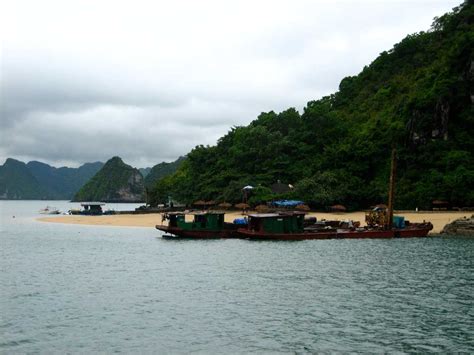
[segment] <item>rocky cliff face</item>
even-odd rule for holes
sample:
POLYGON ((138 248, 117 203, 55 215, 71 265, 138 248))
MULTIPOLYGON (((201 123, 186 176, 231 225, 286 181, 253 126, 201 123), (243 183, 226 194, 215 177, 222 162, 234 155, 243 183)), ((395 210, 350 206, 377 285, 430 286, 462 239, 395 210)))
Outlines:
POLYGON ((144 189, 144 181, 143 177, 139 171, 133 171, 130 176, 128 180, 126 185, 121 187, 117 190, 116 194, 109 195, 106 199, 108 201, 115 201, 113 200, 122 201, 128 201, 133 202, 137 201, 139 202, 143 201, 144 189))
POLYGON ((474 214, 469 218, 464 218, 458 219, 449 224, 446 225, 441 232, 441 234, 452 235, 470 236, 474 237, 474 214))
POLYGON ((120 157, 114 157, 108 161, 98 173, 81 188, 74 198, 74 201, 93 201, 116 202, 143 202, 145 193, 144 180, 139 170, 125 164, 120 157))

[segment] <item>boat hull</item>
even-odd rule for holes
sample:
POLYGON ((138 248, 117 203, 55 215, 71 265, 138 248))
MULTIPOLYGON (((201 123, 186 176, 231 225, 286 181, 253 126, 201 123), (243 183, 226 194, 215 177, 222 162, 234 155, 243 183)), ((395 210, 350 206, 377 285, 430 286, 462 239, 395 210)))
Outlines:
POLYGON ((424 237, 427 237, 429 232, 432 228, 431 224, 425 227, 415 228, 398 229, 395 231, 396 235, 395 237, 402 238, 424 237))
POLYGON ((382 239, 427 237, 429 232, 432 228, 431 224, 403 229, 381 230, 363 230, 359 231, 349 230, 305 232, 299 233, 270 233, 250 230, 245 228, 216 230, 187 230, 177 227, 172 227, 164 225, 156 225, 156 229, 175 236, 175 238, 200 239, 237 238, 260 240, 314 240, 337 239, 382 239))
POLYGON ((359 239, 364 238, 383 239, 394 238, 396 235, 394 230, 373 230, 353 231, 349 230, 347 231, 339 231, 337 234, 337 238, 344 239, 359 239))
POLYGON ((229 238, 233 238, 237 237, 235 230, 229 230, 225 229, 221 230, 187 230, 177 227, 172 227, 164 225, 156 225, 156 229, 160 230, 166 233, 171 234, 175 236, 175 238, 200 239, 210 239, 229 238))
POLYGON ((380 239, 403 238, 427 237, 429 232, 433 227, 429 225, 424 227, 403 229, 383 230, 366 230, 358 231, 348 230, 340 231, 342 230, 328 232, 324 231, 296 233, 284 233, 280 234, 276 233, 269 233, 249 230, 247 229, 238 229, 237 232, 240 238, 256 239, 261 240, 300 240, 333 239, 380 239))
POLYGON ((237 232, 240 238, 254 239, 263 240, 296 240, 319 239, 329 239, 336 238, 337 232, 314 232, 292 233, 270 233, 254 231, 246 229, 238 229, 237 232))

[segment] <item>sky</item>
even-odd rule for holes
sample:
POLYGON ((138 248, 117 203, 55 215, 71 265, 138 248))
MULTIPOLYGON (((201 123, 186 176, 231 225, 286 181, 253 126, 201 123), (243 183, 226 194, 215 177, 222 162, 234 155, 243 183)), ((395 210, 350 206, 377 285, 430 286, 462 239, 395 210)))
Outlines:
POLYGON ((86 162, 103 161, 118 155, 134 167, 148 167, 163 161, 173 161, 199 144, 213 145, 234 126, 247 125, 261 113, 273 110, 278 112, 294 106, 300 113, 307 102, 335 92, 344 77, 357 74, 383 51, 391 48, 408 34, 428 30, 435 16, 440 16, 460 4, 461 0, 366 1, 240 0, 217 1, 69 0, 0 0, 0 165, 9 156, 23 161, 38 160, 57 166, 76 167, 86 162))

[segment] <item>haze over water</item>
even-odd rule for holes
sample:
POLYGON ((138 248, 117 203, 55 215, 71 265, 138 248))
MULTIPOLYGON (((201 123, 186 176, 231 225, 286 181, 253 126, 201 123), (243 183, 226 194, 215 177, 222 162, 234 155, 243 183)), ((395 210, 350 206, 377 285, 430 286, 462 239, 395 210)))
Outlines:
MULTIPOLYGON (((331 240, 291 242, 255 242, 244 240, 177 241, 160 239, 161 233, 151 228, 97 227, 36 223, 37 211, 49 203, 44 201, 1 201, 0 312, 0 353, 29 352, 152 351, 178 353, 196 351, 207 352, 279 352, 340 351, 381 352, 474 351, 473 270, 474 240, 465 238, 439 238, 396 240, 331 240)), ((63 210, 70 208, 69 202, 49 202, 63 210)))

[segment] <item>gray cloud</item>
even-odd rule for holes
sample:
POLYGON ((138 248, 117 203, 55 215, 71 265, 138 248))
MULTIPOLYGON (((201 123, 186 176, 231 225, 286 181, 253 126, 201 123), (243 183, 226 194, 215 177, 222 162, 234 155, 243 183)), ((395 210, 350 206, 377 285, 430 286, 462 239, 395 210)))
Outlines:
POLYGON ((61 2, 50 0, 39 3, 12 0, 6 2, 0 20, 3 25, 0 92, 1 118, 0 160, 10 157, 26 160, 35 159, 55 164, 79 165, 84 162, 102 160, 118 154, 134 166, 149 166, 162 161, 171 161, 191 150, 196 144, 213 144, 233 126, 247 124, 263 111, 302 108, 307 102, 335 91, 344 76, 356 74, 382 51, 388 49, 407 34, 428 29, 433 17, 450 10, 458 1, 365 2, 273 1, 252 2, 248 1, 224 2, 205 0, 198 2, 126 2, 102 1, 91 8, 84 7, 81 1, 61 2))

